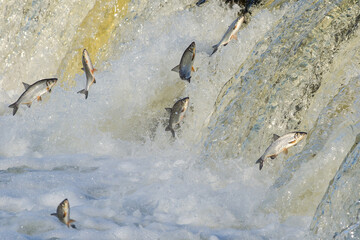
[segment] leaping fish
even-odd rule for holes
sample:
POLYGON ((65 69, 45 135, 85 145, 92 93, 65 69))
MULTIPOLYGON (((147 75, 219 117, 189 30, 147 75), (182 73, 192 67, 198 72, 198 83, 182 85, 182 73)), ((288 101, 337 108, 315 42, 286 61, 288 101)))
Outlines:
POLYGON ((86 100, 88 96, 88 92, 91 85, 96 82, 94 75, 94 72, 97 70, 94 68, 89 55, 86 49, 83 50, 82 58, 82 62, 83 66, 82 70, 85 72, 86 76, 86 84, 85 89, 79 91, 78 93, 80 93, 85 94, 85 98, 86 100))
POLYGON ((278 135, 274 134, 273 139, 274 137, 274 142, 268 147, 264 153, 256 162, 257 165, 259 162, 259 169, 261 170, 263 166, 264 161, 269 157, 274 160, 280 152, 285 152, 287 155, 288 149, 288 148, 295 145, 301 140, 308 135, 307 134, 306 132, 292 132, 280 137, 278 135))
POLYGON ((65 224, 69 227, 75 228, 77 227, 73 224, 70 224, 76 221, 72 219, 70 219, 70 207, 68 199, 64 199, 58 206, 57 208, 57 212, 55 213, 50 214, 53 216, 59 217, 58 218, 61 222, 65 224))
POLYGON ((15 115, 18 109, 20 104, 25 104, 30 108, 33 101, 36 99, 40 102, 42 100, 41 96, 45 93, 47 92, 51 92, 51 88, 54 86, 57 81, 57 78, 51 78, 47 79, 43 79, 38 81, 31 85, 28 84, 23 82, 23 84, 25 88, 25 90, 16 102, 8 106, 13 109, 13 115, 15 115))
POLYGON ((236 20, 234 20, 218 44, 214 45, 213 48, 214 49, 210 56, 214 54, 218 49, 221 45, 225 46, 233 39, 237 39, 237 33, 245 20, 245 14, 241 15, 243 16, 239 16, 236 20))
POLYGON ((186 111, 188 107, 189 101, 189 97, 185 97, 185 98, 179 100, 174 104, 172 108, 166 108, 166 110, 170 113, 169 124, 166 128, 165 131, 171 131, 173 137, 175 137, 175 132, 173 128, 173 126, 180 123, 185 116, 186 111))
POLYGON ((173 68, 172 71, 178 72, 181 79, 184 80, 188 81, 190 84, 191 75, 191 71, 194 71, 193 64, 194 62, 196 45, 195 42, 192 42, 185 51, 182 56, 181 61, 180 59, 180 64, 173 68))

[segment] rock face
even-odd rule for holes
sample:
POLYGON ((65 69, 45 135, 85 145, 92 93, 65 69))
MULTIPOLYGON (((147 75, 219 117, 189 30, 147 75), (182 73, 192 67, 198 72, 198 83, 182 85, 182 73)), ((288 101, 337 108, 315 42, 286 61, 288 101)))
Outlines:
MULTIPOLYGON (((224 86, 218 96, 209 125, 208 136, 205 142, 206 159, 219 159, 238 158, 255 168, 255 163, 269 144, 274 133, 279 135, 296 130, 309 132, 303 148, 293 148, 288 156, 283 155, 274 160, 269 171, 262 173, 274 180, 265 200, 261 207, 266 211, 278 212, 284 218, 294 215, 313 215, 330 181, 354 142, 356 134, 360 131, 358 122, 360 105, 357 91, 360 91, 359 76, 353 66, 357 66, 359 56, 355 53, 359 50, 357 28, 360 17, 360 7, 357 1, 346 0, 330 1, 312 0, 287 3, 292 4, 281 19, 256 46, 251 54, 237 72, 224 86), (351 38, 357 40, 350 43, 351 38), (350 44, 349 48, 343 49, 350 44)), ((264 2, 264 7, 270 9, 280 7, 285 1, 280 0, 264 2)))
POLYGON ((329 239, 333 237, 336 239, 360 239, 360 221, 359 217, 360 209, 360 193, 359 189, 360 183, 360 135, 358 135, 356 141, 341 165, 335 176, 332 180, 321 202, 318 207, 311 225, 311 230, 316 234, 323 239, 329 239))
POLYGON ((278 25, 266 35, 263 41, 259 42, 249 57, 234 76, 225 84, 218 97, 212 119, 209 125, 210 129, 209 136, 206 145, 208 152, 218 155, 230 156, 242 151, 247 151, 247 155, 258 155, 263 144, 259 139, 268 139, 273 133, 269 132, 268 128, 284 129, 298 129, 303 126, 302 121, 310 104, 323 79, 323 74, 328 71, 334 55, 341 43, 347 39, 358 23, 359 6, 349 1, 336 1, 336 4, 317 0, 319 1, 302 1, 288 11, 278 25), (225 141, 218 141, 220 135, 225 141))

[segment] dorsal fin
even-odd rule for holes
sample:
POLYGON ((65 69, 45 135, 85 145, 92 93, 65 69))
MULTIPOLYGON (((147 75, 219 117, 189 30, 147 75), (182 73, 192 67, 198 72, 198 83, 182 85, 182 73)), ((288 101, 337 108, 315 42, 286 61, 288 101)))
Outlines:
POLYGON ((273 141, 275 141, 279 138, 281 137, 276 134, 273 134, 273 141))
POLYGON ((31 86, 29 84, 22 82, 24 86, 25 90, 26 90, 31 86))
POLYGON ((172 110, 172 108, 165 108, 166 111, 171 114, 172 110))
POLYGON ((171 70, 171 71, 178 72, 180 71, 180 65, 178 65, 172 69, 171 70))

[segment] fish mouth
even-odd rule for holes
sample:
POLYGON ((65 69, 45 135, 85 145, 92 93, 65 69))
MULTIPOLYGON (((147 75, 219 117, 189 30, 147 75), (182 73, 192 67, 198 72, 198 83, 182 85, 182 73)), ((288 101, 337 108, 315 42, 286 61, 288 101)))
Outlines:
POLYGON ((307 133, 305 132, 296 132, 295 135, 295 139, 296 137, 298 142, 299 141, 306 137, 307 135, 307 133))

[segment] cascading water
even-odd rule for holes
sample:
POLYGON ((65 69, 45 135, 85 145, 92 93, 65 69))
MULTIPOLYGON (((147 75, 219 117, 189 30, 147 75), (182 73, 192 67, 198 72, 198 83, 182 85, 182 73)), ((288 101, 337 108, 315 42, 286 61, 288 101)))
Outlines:
POLYGON ((0 129, 0 239, 300 239, 359 238, 357 173, 359 120, 359 36, 360 3, 352 0, 264 1, 262 5, 252 8, 247 24, 240 29, 238 37, 209 57, 213 45, 217 43, 241 10, 237 4, 230 7, 220 1, 208 1, 197 8, 192 0, 172 1, 142 1, 102 0, 81 2, 35 1, 10 1, 0 4, 0 11, 4 17, 0 22, 0 129), (281 135, 294 130, 308 131, 308 138, 289 150, 289 155, 281 154, 275 159, 267 161, 260 172, 255 162, 269 145, 273 134, 281 135), (22 106, 14 117, 8 105, 16 101, 23 90, 22 82, 31 83, 48 77, 58 77, 58 83, 42 102, 36 102, 29 108, 22 106), (190 107, 175 139, 165 129, 169 117, 164 108, 172 106, 176 100, 189 96, 190 107), (196 42, 195 70, 189 83, 170 70, 179 63, 182 53, 192 41, 196 42), (97 71, 95 75, 97 83, 91 86, 88 99, 76 92, 85 87, 85 77, 81 69, 81 53, 84 48, 88 50, 97 71), (76 220, 76 229, 68 228, 56 218, 50 215, 65 197, 70 201, 71 218, 76 220))

